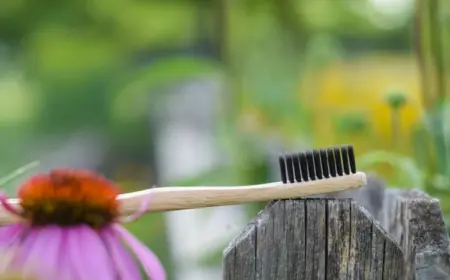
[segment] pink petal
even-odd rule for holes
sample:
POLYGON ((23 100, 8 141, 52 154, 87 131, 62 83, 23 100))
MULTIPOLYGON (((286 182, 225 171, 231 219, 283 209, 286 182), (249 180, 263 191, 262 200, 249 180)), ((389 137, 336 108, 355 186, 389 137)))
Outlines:
POLYGON ((134 253, 141 263, 147 275, 153 280, 166 280, 166 274, 164 268, 156 255, 137 239, 124 228, 118 224, 114 224, 114 230, 121 236, 124 241, 130 248, 134 253))
POLYGON ((17 239, 17 238, 21 236, 25 229, 25 225, 23 224, 17 223, 11 225, 0 227, 0 246, 9 246, 14 243, 17 239))
POLYGON ((59 265, 58 274, 59 278, 57 279, 68 280, 76 280, 78 276, 76 271, 72 264, 72 262, 70 258, 70 254, 67 251, 69 239, 68 241, 68 230, 63 229, 65 228, 60 228, 61 239, 60 248, 60 253, 59 265))
POLYGON ((141 274, 138 266, 132 257, 129 253, 124 247, 121 242, 120 237, 112 228, 107 228, 102 230, 100 234, 108 249, 115 265, 117 271, 120 276, 119 280, 141 280, 141 274))
POLYGON ((48 226, 46 227, 36 227, 31 229, 20 247, 19 255, 17 259, 17 264, 21 270, 28 276, 38 276, 44 279, 62 279, 66 274, 67 268, 60 265, 60 259, 62 256, 62 244, 63 240, 62 229, 56 226, 48 226))
POLYGON ((64 253, 70 255, 70 259, 73 267, 73 271, 78 275, 72 279, 81 280, 113 280, 117 279, 117 272, 106 248, 97 231, 87 226, 82 225, 65 229, 67 232, 67 242, 64 253))
POLYGON ((149 196, 148 198, 147 196, 142 202, 138 210, 133 214, 129 216, 122 218, 120 218, 118 222, 123 223, 129 223, 137 220, 141 217, 146 213, 147 213, 150 200, 149 196))

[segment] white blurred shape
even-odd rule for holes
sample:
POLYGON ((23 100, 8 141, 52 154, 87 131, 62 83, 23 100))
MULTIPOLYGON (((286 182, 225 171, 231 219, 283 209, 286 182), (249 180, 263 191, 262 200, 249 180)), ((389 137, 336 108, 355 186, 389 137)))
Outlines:
POLYGON ((381 12, 385 14, 396 14, 405 12, 405 10, 407 10, 412 6, 413 2, 412 0, 369 0, 369 1, 373 6, 376 9, 381 12))
MULTIPOLYGON (((220 86, 217 81, 205 80, 198 80, 182 86, 178 92, 173 92, 168 99, 167 107, 163 113, 162 121, 158 135, 157 147, 161 184, 195 175, 212 168, 223 159, 213 135, 215 112, 215 107, 218 101, 220 86)), ((174 258, 175 279, 182 280, 221 279, 221 267, 205 269, 198 264, 197 260, 206 253, 222 244, 226 244, 231 238, 238 234, 245 224, 245 214, 241 206, 227 206, 198 210, 189 210, 166 213, 168 230, 174 258)))

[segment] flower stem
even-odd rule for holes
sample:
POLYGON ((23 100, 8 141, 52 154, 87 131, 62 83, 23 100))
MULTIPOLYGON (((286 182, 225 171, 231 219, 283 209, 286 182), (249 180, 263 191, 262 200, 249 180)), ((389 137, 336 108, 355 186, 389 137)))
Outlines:
POLYGON ((41 163, 38 161, 34 161, 32 162, 27 164, 15 170, 8 175, 0 179, 0 186, 2 186, 8 183, 16 178, 21 175, 38 166, 41 163))

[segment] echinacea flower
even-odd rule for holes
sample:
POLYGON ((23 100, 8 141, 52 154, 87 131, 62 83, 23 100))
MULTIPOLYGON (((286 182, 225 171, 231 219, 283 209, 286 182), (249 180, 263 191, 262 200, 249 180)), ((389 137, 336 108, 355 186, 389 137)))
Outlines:
POLYGON ((0 228, 0 247, 13 253, 9 266, 20 271, 26 276, 32 276, 32 279, 59 280, 141 280, 141 268, 151 280, 166 280, 165 272, 157 257, 142 243, 120 225, 119 205, 116 199, 121 192, 112 182, 94 172, 79 170, 58 169, 48 173, 35 175, 19 187, 18 196, 23 211, 18 212, 8 204, 6 197, 1 197, 0 202, 6 210, 21 217, 20 221, 0 228))

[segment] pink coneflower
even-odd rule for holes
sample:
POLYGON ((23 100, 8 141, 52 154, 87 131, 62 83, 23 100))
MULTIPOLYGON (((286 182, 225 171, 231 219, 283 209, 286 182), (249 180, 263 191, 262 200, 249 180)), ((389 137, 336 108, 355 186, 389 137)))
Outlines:
POLYGON ((6 198, 1 196, 0 201, 5 209, 21 217, 22 221, 0 228, 0 246, 14 252, 10 266, 37 279, 57 280, 141 280, 141 268, 151 280, 162 280, 166 278, 164 270, 157 257, 143 244, 119 224, 119 206, 116 197, 120 194, 120 190, 111 182, 99 175, 89 171, 58 169, 46 174, 40 174, 31 178, 20 187, 18 195, 23 210, 19 213, 8 205, 6 198))

